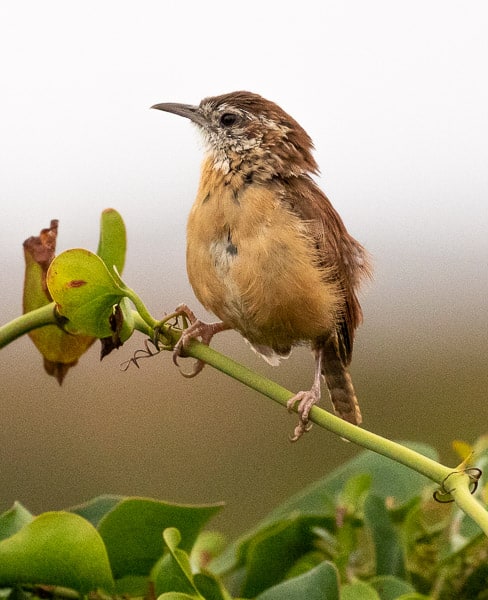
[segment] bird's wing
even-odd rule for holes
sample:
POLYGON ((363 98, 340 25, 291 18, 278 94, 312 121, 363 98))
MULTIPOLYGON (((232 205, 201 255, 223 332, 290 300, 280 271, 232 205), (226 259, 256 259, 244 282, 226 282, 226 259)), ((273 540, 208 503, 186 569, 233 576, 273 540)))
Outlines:
POLYGON ((343 310, 337 325, 337 333, 341 358, 346 366, 350 363, 353 348, 354 332, 362 320, 362 312, 357 293, 360 283, 371 274, 368 255, 364 247, 348 233, 341 218, 325 195, 309 176, 289 178, 282 188, 283 201, 290 206, 291 210, 303 219, 314 241, 319 265, 327 268, 328 272, 332 271, 339 282, 344 298, 343 310))

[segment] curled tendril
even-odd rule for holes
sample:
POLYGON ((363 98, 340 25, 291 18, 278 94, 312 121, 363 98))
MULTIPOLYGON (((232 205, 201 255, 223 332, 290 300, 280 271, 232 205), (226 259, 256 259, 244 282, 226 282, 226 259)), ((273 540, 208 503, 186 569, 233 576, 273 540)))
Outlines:
POLYGON ((449 503, 455 501, 450 494, 457 488, 450 488, 446 485, 449 478, 454 474, 465 473, 469 478, 469 490, 472 495, 476 492, 482 472, 481 469, 474 467, 451 472, 443 481, 439 489, 434 492, 433 496, 436 501, 440 503, 449 503))
POLYGON ((160 346, 159 342, 149 339, 144 341, 144 348, 139 349, 135 351, 133 356, 128 360, 120 364, 121 371, 127 371, 129 367, 133 364, 138 368, 140 368, 139 361, 146 358, 150 358, 159 354, 164 347, 160 346))

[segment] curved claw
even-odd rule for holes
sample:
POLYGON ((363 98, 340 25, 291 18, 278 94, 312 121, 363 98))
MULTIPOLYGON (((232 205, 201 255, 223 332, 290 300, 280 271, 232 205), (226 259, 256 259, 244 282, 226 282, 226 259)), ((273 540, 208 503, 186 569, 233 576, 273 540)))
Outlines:
POLYGON ((182 316, 189 320, 190 326, 182 332, 181 336, 174 348, 173 353, 173 363, 180 368, 180 372, 184 377, 191 378, 199 374, 203 369, 205 365, 203 361, 198 359, 195 364, 193 370, 187 373, 182 371, 178 361, 179 357, 184 356, 185 347, 193 340, 200 340, 204 345, 209 345, 212 339, 215 334, 228 328, 223 322, 209 323, 200 321, 186 305, 179 305, 173 314, 166 318, 182 316))
POLYGON ((293 442, 297 441, 303 434, 309 432, 312 427, 312 423, 306 422, 302 422, 301 419, 296 427, 295 427, 293 436, 289 436, 290 441, 293 442))
POLYGON ((193 370, 189 372, 185 372, 180 368, 180 373, 183 377, 188 378, 192 378, 196 376, 202 371, 205 366, 205 362, 201 360, 196 360, 193 367, 193 370))
POLYGON ((289 412, 293 411, 297 402, 298 404, 297 411, 299 415, 299 424, 295 427, 294 434, 290 438, 291 441, 297 441, 303 434, 308 432, 311 428, 313 424, 309 422, 309 416, 311 408, 320 400, 320 387, 314 386, 308 391, 300 391, 287 402, 287 407, 289 412))
POLYGON ((173 362, 179 369, 182 376, 186 378, 192 378, 199 374, 203 369, 205 367, 205 363, 201 360, 196 360, 192 371, 188 372, 183 371, 181 366, 178 361, 178 357, 181 356, 181 348, 178 348, 179 343, 175 348, 173 352, 173 362))

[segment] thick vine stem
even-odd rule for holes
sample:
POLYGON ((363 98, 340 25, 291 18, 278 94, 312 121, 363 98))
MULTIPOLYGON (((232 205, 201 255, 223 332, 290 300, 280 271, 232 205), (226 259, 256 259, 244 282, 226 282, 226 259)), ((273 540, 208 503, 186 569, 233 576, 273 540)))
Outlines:
MULTIPOLYGON (((316 424, 360 446, 374 451, 414 469, 440 485, 452 470, 406 447, 357 426, 353 425, 315 405, 310 411, 310 420, 316 424)), ((293 397, 293 393, 276 383, 248 369, 242 365, 206 346, 195 340, 184 350, 188 356, 203 360, 208 364, 286 407, 288 400, 293 397)))
POLYGON ((451 496, 461 510, 475 521, 488 537, 488 512, 474 496, 471 488, 472 480, 468 469, 461 471, 451 471, 449 478, 449 492, 451 496))
MULTIPOLYGON (((440 495, 449 495, 465 513, 471 517, 488 537, 488 512, 473 496, 473 471, 480 471, 475 468, 451 469, 402 445, 361 428, 350 424, 315 405, 310 412, 310 420, 320 426, 362 447, 373 451, 402 464, 422 474, 440 486, 440 495)), ((274 382, 256 373, 198 341, 191 341, 185 349, 185 354, 208 364, 285 407, 293 393, 274 382)), ((0 328, 0 348, 36 328, 57 323, 55 305, 52 303, 21 316, 0 328)), ((161 324, 153 319, 144 306, 142 312, 133 311, 135 328, 153 340, 156 335, 164 342, 160 348, 170 350, 176 345, 181 335, 180 329, 166 323, 161 324)))
MULTIPOLYGON (((449 492, 459 507, 477 523, 488 537, 488 513, 472 494, 473 490, 473 477, 469 474, 470 469, 460 470, 449 468, 402 445, 347 422, 315 405, 310 412, 310 420, 321 427, 338 435, 357 445, 375 452, 402 464, 423 475, 440 486, 441 490, 445 491, 445 482, 449 481, 449 492)), ((192 341, 184 351, 187 356, 201 360, 273 400, 286 407, 288 400, 293 397, 293 393, 274 382, 256 373, 198 341, 192 341)), ((165 338, 178 339, 180 334, 177 329, 165 325, 165 338)))
POLYGON ((55 309, 55 302, 46 305, 22 315, 0 327, 0 349, 32 330, 46 325, 57 324, 57 317, 55 309))

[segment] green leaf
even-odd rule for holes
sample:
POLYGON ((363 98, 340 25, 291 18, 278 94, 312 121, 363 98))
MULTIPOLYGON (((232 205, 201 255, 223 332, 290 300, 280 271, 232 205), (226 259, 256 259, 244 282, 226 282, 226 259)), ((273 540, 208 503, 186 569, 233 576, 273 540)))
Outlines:
POLYGON ((379 575, 396 575, 402 578, 405 574, 403 551, 399 536, 391 520, 389 512, 386 507, 384 499, 373 494, 369 494, 365 501, 364 510, 365 521, 371 530, 374 542, 376 558, 376 573, 379 575))
MULTIPOLYGON (((163 539, 166 544, 168 548, 172 553, 177 550, 179 545, 181 542, 181 535, 178 529, 174 527, 168 527, 163 533, 163 539)), ((190 567, 188 566, 189 573, 191 573, 190 567)))
POLYGON ((209 573, 196 573, 194 576, 194 583, 202 597, 206 600, 232 600, 231 596, 224 587, 217 577, 209 573))
POLYGON ((110 208, 104 210, 101 215, 99 245, 98 244, 97 254, 104 262, 110 272, 115 268, 119 274, 122 274, 125 262, 126 248, 127 242, 125 225, 121 215, 115 210, 110 208))
POLYGON ((152 582, 156 596, 170 592, 178 592, 188 594, 194 597, 200 597, 198 592, 193 583, 193 578, 191 574, 186 571, 188 557, 184 551, 180 550, 175 553, 169 554, 165 556, 159 561, 154 569, 150 578, 152 582))
POLYGON ((149 578, 146 576, 128 576, 116 580, 115 585, 115 594, 118 596, 123 596, 126 598, 138 597, 143 598, 147 597, 150 584, 149 578))
MULTIPOLYGON (((309 571, 310 570, 324 561, 324 552, 321 550, 312 550, 300 556, 297 560, 286 573, 286 578, 295 577, 309 571)), ((326 530, 315 528, 314 533, 318 535, 326 530)))
POLYGON ((396 577, 390 576, 381 576, 370 579, 369 583, 378 593, 381 600, 395 600, 404 595, 407 594, 415 593, 415 588, 409 583, 396 577))
MULTIPOLYGON (((58 222, 53 220, 50 227, 42 230, 39 236, 33 236, 24 241, 25 272, 23 299, 23 312, 26 313, 52 303, 52 299, 46 287, 46 274, 49 266, 55 255, 58 222)), ((29 336, 32 340, 44 359, 44 367, 48 374, 54 376, 61 384, 70 367, 74 366, 78 360, 94 342, 95 338, 88 336, 73 336, 68 334, 56 325, 49 325, 29 331, 29 336)))
POLYGON ((74 336, 67 333, 56 325, 49 325, 29 332, 29 335, 44 358, 44 366, 49 375, 55 376, 60 384, 70 367, 75 366, 80 358, 92 345, 96 341, 94 337, 87 335, 78 335, 74 336))
POLYGON ((109 512, 114 509, 116 505, 120 503, 124 498, 124 496, 112 495, 108 495, 99 496, 79 505, 70 508, 69 511, 81 516, 93 525, 97 527, 101 519, 109 512))
MULTIPOLYGON (((25 313, 49 304, 55 299, 60 314, 68 319, 64 330, 56 325, 50 325, 31 331, 29 335, 44 358, 44 366, 46 371, 61 383, 70 367, 74 366, 78 360, 94 342, 96 338, 108 338, 112 340, 110 346, 105 339, 105 354, 109 352, 109 347, 117 347, 131 336, 134 328, 133 315, 127 300, 120 295, 120 288, 116 292, 114 298, 108 299, 103 297, 106 291, 100 285, 99 273, 90 263, 94 262, 92 258, 84 267, 88 268, 89 277, 84 281, 86 273, 73 258, 81 254, 83 263, 83 252, 92 255, 88 251, 78 250, 71 251, 56 264, 61 265, 66 261, 66 256, 70 257, 74 271, 64 273, 68 278, 69 294, 56 292, 54 299, 47 279, 48 267, 54 261, 58 222, 53 220, 49 228, 43 229, 38 236, 32 236, 24 242, 24 252, 26 265, 23 301, 25 313), (69 316, 59 309, 62 301, 67 305, 69 316), (78 313, 75 312, 77 301, 73 304, 72 299, 78 299, 82 304, 78 313), (120 312, 116 309, 120 301, 120 312), (94 305, 89 303, 95 299, 94 305)), ((120 274, 124 266, 126 247, 126 234, 124 222, 118 212, 110 208, 102 212, 98 250, 101 262, 107 266, 107 273, 114 273, 114 266, 120 274)), ((56 282, 51 281, 52 290, 56 290, 56 282)), ((118 275, 113 282, 119 283, 118 275)))
POLYGON ((339 600, 339 583, 337 571, 332 563, 327 562, 323 562, 313 569, 299 576, 285 581, 268 589, 256 597, 256 600, 333 600, 339 600))
POLYGON ((13 506, 2 514, 0 516, 0 540, 10 537, 18 531, 25 525, 31 522, 34 517, 22 504, 15 502, 13 506))
POLYGON ((341 490, 339 503, 348 513, 353 514, 360 510, 361 510, 364 499, 371 486, 372 476, 368 473, 360 473, 347 480, 342 491, 341 490))
POLYGON ((177 546, 181 543, 181 537, 180 532, 174 527, 166 529, 163 533, 163 538, 169 550, 169 554, 164 557, 153 571, 152 576, 156 596, 167 592, 174 592, 187 593, 199 597, 198 591, 194 583, 188 554, 177 546))
POLYGON ((244 556, 242 561, 246 566, 246 574, 241 595, 248 597, 253 597, 267 588, 280 582, 287 574, 297 560, 313 549, 316 538, 312 529, 316 527, 330 528, 334 526, 334 522, 331 518, 307 516, 302 515, 278 522, 264 529, 248 541, 241 549, 244 556))
POLYGON ((405 560, 406 567, 409 573, 410 579, 416 582, 417 589, 427 589, 438 576, 439 570, 439 562, 441 555, 444 563, 449 559, 450 546, 447 542, 449 533, 453 528, 449 526, 449 516, 452 512, 452 505, 437 503, 432 497, 423 501, 419 498, 398 510, 390 511, 390 515, 394 524, 399 528, 405 560))
POLYGON ((71 333, 89 335, 99 338, 103 338, 112 336, 111 318, 115 307, 124 296, 124 290, 120 288, 100 257, 84 249, 71 249, 62 253, 53 260, 47 273, 47 285, 52 297, 56 303, 59 314, 68 320, 64 328, 71 333))
POLYGON ((0 542, 0 586, 10 587, 16 584, 45 584, 73 588, 82 594, 100 588, 109 591, 113 589, 113 581, 106 551, 102 540, 92 525, 77 515, 65 512, 48 512, 39 516, 12 536, 0 542))
POLYGON ((344 585, 341 589, 341 600, 382 600, 378 594, 375 589, 365 582, 358 581, 356 582, 344 585))
POLYGON ((163 538, 170 552, 158 564, 153 571, 152 575, 155 593, 161 597, 171 592, 177 592, 183 594, 187 594, 191 597, 207 600, 231 600, 231 598, 219 581, 212 574, 202 573, 193 575, 188 554, 178 547, 181 541, 180 532, 174 528, 167 528, 163 534, 163 538))
POLYGON ((162 532, 169 527, 177 528, 181 534, 181 548, 189 552, 197 536, 204 524, 221 508, 222 504, 196 506, 180 505, 141 498, 129 498, 121 501, 100 520, 99 531, 106 545, 115 579, 128 575, 148 575, 154 565, 163 554, 164 548, 162 532))

